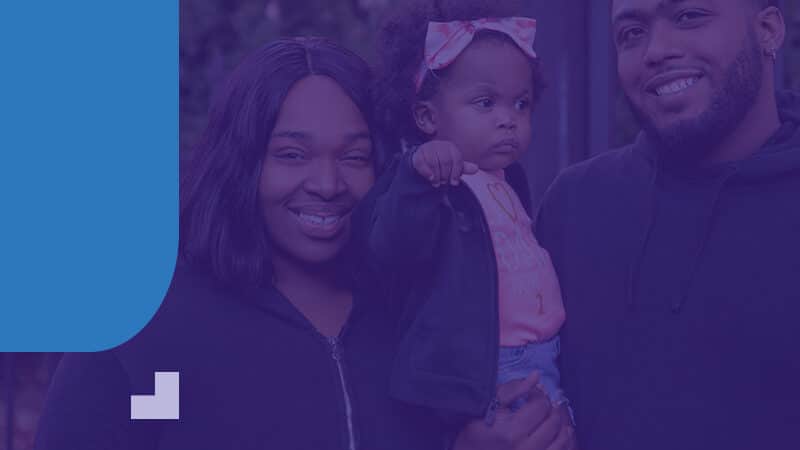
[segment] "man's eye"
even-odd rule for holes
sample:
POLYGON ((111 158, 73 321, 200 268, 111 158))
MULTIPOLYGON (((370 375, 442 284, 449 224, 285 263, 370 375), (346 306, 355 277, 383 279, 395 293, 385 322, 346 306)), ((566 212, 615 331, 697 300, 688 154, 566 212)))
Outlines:
POLYGON ((691 22, 702 18, 706 15, 698 11, 684 11, 679 13, 675 20, 676 20, 676 23, 681 24, 691 23, 691 22))
POLYGON ((644 30, 642 27, 635 26, 631 27, 628 27, 622 30, 619 34, 618 40, 620 44, 627 44, 632 42, 640 38, 644 35, 644 30))

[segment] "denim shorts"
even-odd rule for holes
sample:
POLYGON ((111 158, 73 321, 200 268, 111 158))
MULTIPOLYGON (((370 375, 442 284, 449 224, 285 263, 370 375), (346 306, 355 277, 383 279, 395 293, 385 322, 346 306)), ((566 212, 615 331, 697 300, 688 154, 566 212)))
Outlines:
MULTIPOLYGON (((560 340, 558 335, 546 341, 511 347, 500 347, 499 352, 497 381, 498 385, 511 381, 526 378, 536 371, 540 373, 540 382, 553 403, 564 403, 566 400, 560 388, 560 374, 557 364, 557 359, 560 352, 560 340)), ((518 400, 512 405, 512 409, 518 409, 521 404, 518 400)), ((520 401, 524 403, 524 398, 520 401)))

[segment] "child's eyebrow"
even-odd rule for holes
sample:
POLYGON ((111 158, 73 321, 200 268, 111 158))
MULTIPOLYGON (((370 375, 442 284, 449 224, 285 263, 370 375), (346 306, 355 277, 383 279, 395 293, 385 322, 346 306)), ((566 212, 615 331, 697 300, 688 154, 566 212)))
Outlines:
POLYGON ((466 90, 471 94, 478 92, 483 93, 495 93, 496 89, 494 85, 489 83, 484 82, 480 82, 472 85, 466 90))
POLYGON ((518 98, 519 97, 527 96, 531 95, 531 90, 530 88, 526 88, 520 92, 516 97, 518 98))

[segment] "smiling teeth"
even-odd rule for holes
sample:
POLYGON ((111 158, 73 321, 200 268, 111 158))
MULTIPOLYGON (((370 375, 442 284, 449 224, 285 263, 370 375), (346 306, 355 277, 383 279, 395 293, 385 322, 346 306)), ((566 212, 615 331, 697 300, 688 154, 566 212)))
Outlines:
POLYGON ((310 214, 302 213, 298 213, 298 217, 302 220, 311 224, 320 226, 324 226, 331 225, 339 221, 342 216, 321 216, 310 214))
POLYGON ((698 80, 697 76, 692 78, 688 78, 677 80, 667 85, 662 86, 656 89, 656 93, 660 96, 674 94, 682 91, 693 85, 698 80))

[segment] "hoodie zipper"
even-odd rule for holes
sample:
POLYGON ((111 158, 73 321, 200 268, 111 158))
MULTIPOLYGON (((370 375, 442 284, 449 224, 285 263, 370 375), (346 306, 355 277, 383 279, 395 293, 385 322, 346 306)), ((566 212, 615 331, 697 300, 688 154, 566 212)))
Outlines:
POLYGON ((345 416, 347 440, 347 450, 357 450, 358 448, 355 436, 355 427, 353 417, 353 406, 347 385, 344 367, 342 360, 343 356, 342 344, 342 340, 349 329, 354 319, 355 303, 349 314, 338 335, 339 336, 328 337, 322 334, 294 305, 288 298, 276 289, 278 293, 296 313, 297 317, 303 318, 298 321, 302 328, 307 330, 324 342, 334 363, 335 368, 341 389, 345 412, 345 416))
POLYGON ((353 420, 352 404, 348 389, 344 369, 342 363, 342 356, 341 343, 339 337, 328 337, 327 341, 330 347, 332 358, 335 364, 340 382, 344 402, 348 439, 348 450, 357 450, 353 420))

